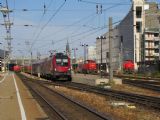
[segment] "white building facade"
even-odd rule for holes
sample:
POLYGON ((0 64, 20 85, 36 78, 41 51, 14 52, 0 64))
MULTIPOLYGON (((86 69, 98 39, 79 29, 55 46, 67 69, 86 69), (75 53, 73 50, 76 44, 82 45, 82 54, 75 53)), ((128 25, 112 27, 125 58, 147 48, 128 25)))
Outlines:
MULTIPOLYGON (((154 11, 150 9, 155 9, 156 12, 157 10, 160 17, 160 13, 157 4, 153 2, 151 3, 147 2, 144 0, 132 0, 132 5, 130 10, 124 19, 117 26, 113 28, 112 33, 111 40, 112 38, 112 54, 113 52, 112 60, 113 66, 112 66, 114 71, 121 70, 122 66, 122 62, 125 60, 131 60, 134 62, 135 66, 135 70, 139 70, 138 69, 143 60, 152 60, 147 58, 148 53, 146 47, 147 42, 150 46, 150 42, 146 40, 146 33, 150 31, 146 31, 146 29, 158 27, 160 28, 160 19, 158 24, 158 22, 156 22, 156 23, 152 21, 148 22, 149 18, 156 19, 159 17, 155 16, 156 13, 148 14, 151 13, 147 11, 154 11)), ((107 55, 109 52, 109 37, 108 33, 104 34, 105 38, 107 39, 103 40, 102 47, 102 63, 105 64, 109 62, 107 55)), ((96 42, 96 47, 97 63, 101 63, 101 40, 97 39, 96 42)), ((154 33, 152 34, 157 35, 153 38, 152 36, 152 39, 158 39, 159 42, 160 35, 158 33, 158 35, 154 33)), ((159 57, 159 51, 154 49, 154 51, 159 57)), ((154 47, 158 47, 155 44, 155 46, 151 45, 154 47)))
POLYGON ((87 49, 87 59, 90 60, 96 60, 96 47, 94 46, 88 46, 87 49))

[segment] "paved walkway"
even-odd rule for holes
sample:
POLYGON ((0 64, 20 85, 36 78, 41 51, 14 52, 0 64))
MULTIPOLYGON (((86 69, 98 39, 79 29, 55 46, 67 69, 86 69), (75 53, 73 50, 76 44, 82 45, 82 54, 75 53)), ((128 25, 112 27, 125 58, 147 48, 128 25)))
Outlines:
POLYGON ((13 73, 8 73, 4 74, 1 74, 0 83, 0 120, 29 120, 42 119, 47 118, 47 115, 46 115, 27 89, 19 78, 13 73))

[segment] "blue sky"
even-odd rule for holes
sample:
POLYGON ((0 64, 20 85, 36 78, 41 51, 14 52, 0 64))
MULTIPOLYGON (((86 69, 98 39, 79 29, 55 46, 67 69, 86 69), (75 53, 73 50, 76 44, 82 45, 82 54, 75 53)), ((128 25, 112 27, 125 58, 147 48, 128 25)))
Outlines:
MULTIPOLYGON (((108 31, 108 28, 104 28, 108 23, 108 17, 113 17, 113 22, 121 20, 128 13, 131 4, 131 0, 72 0, 57 0, 8 0, 9 8, 14 11, 10 15, 10 19, 13 23, 11 31, 13 39, 12 42, 13 52, 13 56, 21 56, 22 54, 29 57, 29 48, 32 46, 33 55, 36 56, 37 52, 40 52, 42 56, 49 56, 49 50, 55 49, 58 51, 64 51, 67 40, 68 40, 70 44, 70 48, 78 48, 77 56, 83 56, 83 49, 80 45, 81 43, 85 43, 89 45, 95 45, 96 37, 108 31), (96 3, 102 6, 102 10, 103 8, 102 14, 96 14, 96 3), (44 4, 47 7, 44 10, 44 4), (22 51, 20 54, 19 50, 22 51), (30 26, 23 26, 28 25, 30 26)), ((0 37, 3 44, 4 45, 5 30, 4 26, 1 26, 0 33, 0 37)), ((0 19, 0 23, 3 23, 3 18, 1 13, 0 19)), ((5 5, 5 0, 1 0, 2 6, 5 5)))

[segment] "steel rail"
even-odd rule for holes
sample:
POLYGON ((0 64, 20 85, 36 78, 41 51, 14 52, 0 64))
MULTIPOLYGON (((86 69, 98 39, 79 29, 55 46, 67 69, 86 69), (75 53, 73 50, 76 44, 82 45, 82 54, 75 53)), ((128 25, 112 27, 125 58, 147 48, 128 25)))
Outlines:
POLYGON ((135 76, 121 75, 113 75, 116 77, 125 78, 123 79, 128 78, 133 79, 146 80, 154 80, 158 82, 160 82, 160 78, 150 77, 145 77, 141 76, 143 77, 139 76, 135 76))
POLYGON ((156 83, 154 82, 141 81, 133 80, 124 79, 123 82, 125 84, 131 85, 143 88, 149 89, 153 91, 160 92, 160 86, 156 85, 156 83))
POLYGON ((46 81, 46 84, 59 85, 67 87, 72 89, 76 89, 86 91, 92 92, 107 96, 110 96, 114 98, 125 100, 136 103, 150 107, 160 110, 160 98, 156 97, 147 96, 136 94, 125 92, 118 91, 114 90, 105 89, 96 87, 95 86, 91 86, 79 83, 73 83, 67 82, 67 83, 65 82, 61 83, 63 82, 52 83, 54 82, 47 83, 46 81))
MULTIPOLYGON (((73 99, 72 98, 65 95, 57 91, 55 91, 51 89, 44 85, 37 82, 35 83, 37 83, 43 87, 49 90, 50 91, 55 93, 63 97, 63 98, 68 100, 83 108, 92 113, 105 120, 111 120, 111 119, 104 115, 91 108, 86 106, 87 105, 84 105, 81 103, 73 99)), ((34 80, 34 82, 35 82, 35 81, 34 80)))
POLYGON ((24 79, 23 82, 32 92, 33 92, 37 95, 39 95, 37 96, 41 98, 40 99, 44 101, 48 106, 50 109, 51 107, 51 110, 55 112, 62 120, 68 120, 65 116, 52 105, 38 92, 31 87, 24 79))
MULTIPOLYGON (((109 116, 107 116, 99 112, 94 109, 87 106, 73 99, 72 98, 65 95, 59 92, 55 91, 51 89, 44 85, 47 85, 43 83, 46 83, 46 81, 44 82, 39 82, 38 80, 38 82, 34 80, 30 80, 28 81, 33 82, 37 84, 51 92, 53 92, 59 95, 65 99, 66 99, 73 103, 86 110, 100 118, 104 120, 112 120, 111 116, 107 115, 109 116)), ((51 104, 46 101, 48 100, 46 100, 45 100, 49 105, 51 104)), ((43 98, 43 96, 39 95, 44 99, 46 98, 43 98)))
POLYGON ((146 106, 147 107, 148 107, 160 110, 160 98, 156 97, 142 95, 131 93, 114 90, 101 88, 95 86, 91 86, 84 84, 80 83, 66 82, 59 82, 43 81, 39 81, 39 82, 50 85, 56 85, 63 86, 73 89, 86 91, 91 92, 102 95, 108 96, 119 99, 124 100, 125 100, 135 103, 146 106))

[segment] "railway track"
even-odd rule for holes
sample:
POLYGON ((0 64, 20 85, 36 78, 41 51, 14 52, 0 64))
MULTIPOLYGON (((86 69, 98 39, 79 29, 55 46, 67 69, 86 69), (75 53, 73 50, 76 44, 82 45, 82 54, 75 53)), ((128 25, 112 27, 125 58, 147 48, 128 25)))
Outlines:
POLYGON ((127 84, 139 87, 151 90, 156 92, 160 92, 160 82, 155 81, 141 80, 137 80, 123 79, 123 83, 126 84, 127 84))
POLYGON ((46 86, 47 85, 43 83, 45 82, 41 82, 33 80, 26 80, 26 78, 24 78, 24 76, 19 75, 23 81, 29 88, 33 93, 37 95, 39 99, 43 100, 50 109, 51 111, 50 110, 51 115, 49 115, 50 117, 50 119, 59 120, 83 120, 81 119, 88 120, 112 120, 112 118, 101 113, 100 113, 93 109, 87 106, 86 106, 79 102, 74 100, 67 96, 51 89, 46 86), (54 113, 54 118, 53 116, 54 113))
MULTIPOLYGON (((132 75, 131 78, 127 77, 121 77, 123 81, 124 84, 128 84, 134 86, 143 88, 151 90, 156 92, 160 92, 160 81, 156 80, 148 79, 149 78, 145 79, 144 78, 138 79, 134 77, 132 75)), ((93 76, 92 78, 94 79, 93 76)))
MULTIPOLYGON (((135 75, 118 75, 114 74, 114 77, 122 78, 123 79, 127 79, 125 78, 130 79, 144 80, 149 80, 147 81, 154 80, 156 82, 160 82, 160 78, 146 77, 144 77, 140 76, 142 77, 135 75)), ((109 77, 109 74, 103 73, 102 76, 107 77, 109 77)), ((87 74, 90 75, 98 75, 98 76, 101 74, 96 73, 94 74, 87 74)), ((78 74, 83 74, 81 73, 75 73, 78 74)))
POLYGON ((115 90, 105 89, 97 87, 86 85, 78 83, 68 82, 49 82, 39 81, 45 83, 45 84, 54 85, 64 86, 69 88, 74 89, 85 91, 91 92, 102 95, 109 96, 114 98, 123 100, 135 103, 141 105, 145 106, 146 107, 153 108, 159 110, 160 110, 160 98, 156 97, 142 95, 136 94, 125 92, 117 91, 115 90))
POLYGON ((146 77, 142 77, 134 75, 135 76, 131 75, 132 76, 126 75, 115 75, 113 76, 118 77, 124 79, 122 78, 126 79, 124 78, 132 79, 145 80, 153 80, 159 82, 160 82, 160 78, 146 77))
POLYGON ((114 98, 123 100, 135 103, 140 105, 144 105, 143 106, 155 109, 160 110, 160 99, 159 97, 155 97, 142 95, 136 94, 125 92, 118 91, 109 89, 105 89, 93 86, 86 85, 84 84, 69 82, 59 82, 43 81, 38 81, 41 83, 49 85, 54 85, 58 86, 56 85, 63 86, 69 88, 78 90, 91 92, 102 95, 107 96, 113 97, 114 98))

